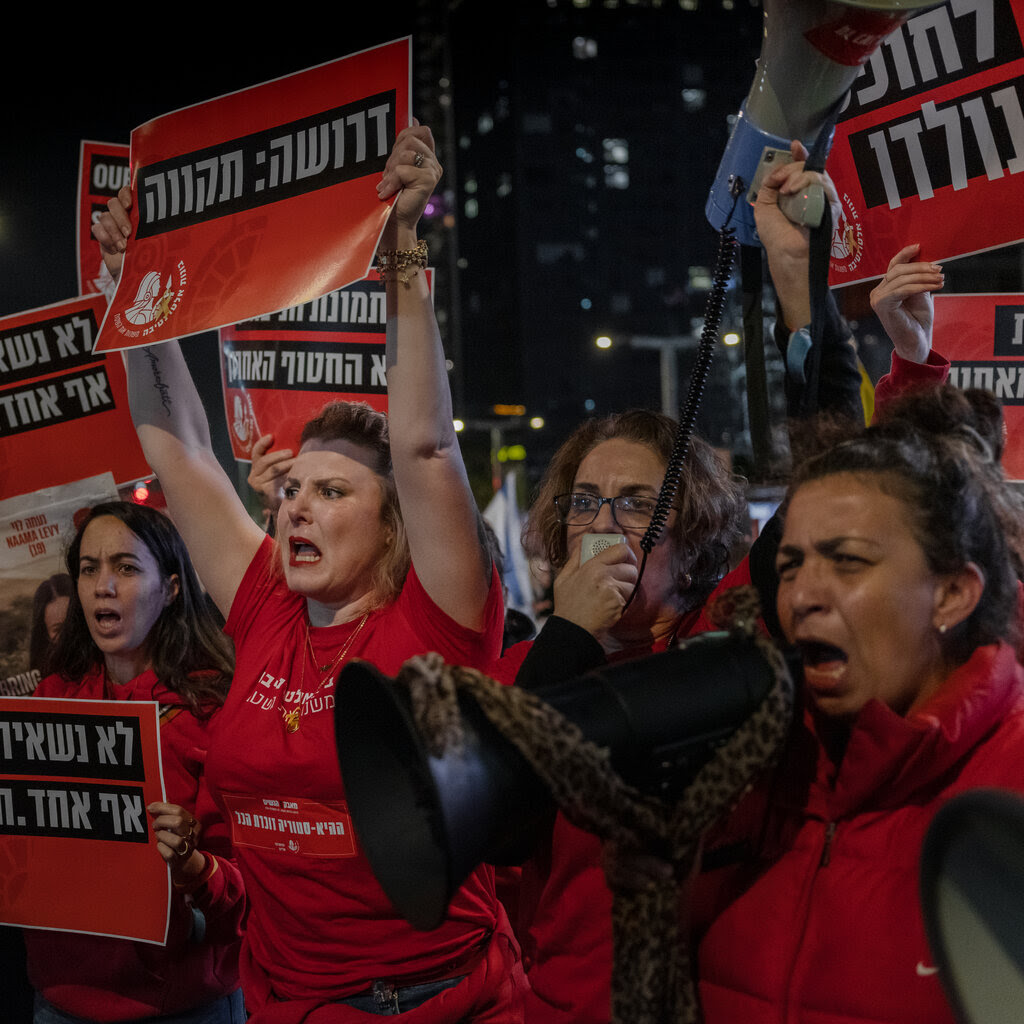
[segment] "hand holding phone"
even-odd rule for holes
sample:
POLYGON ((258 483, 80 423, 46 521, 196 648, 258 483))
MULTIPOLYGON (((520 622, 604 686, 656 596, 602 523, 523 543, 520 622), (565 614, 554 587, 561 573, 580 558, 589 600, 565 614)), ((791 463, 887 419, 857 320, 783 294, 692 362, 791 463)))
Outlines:
MULTIPOLYGON (((821 223, 825 206, 824 187, 819 183, 814 183, 796 194, 780 194, 778 198, 778 206, 785 216, 793 223, 813 228, 821 223)), ((752 204, 756 203, 758 193, 765 178, 775 170, 793 161, 792 153, 787 149, 782 149, 766 146, 763 151, 747 195, 747 200, 752 204)))

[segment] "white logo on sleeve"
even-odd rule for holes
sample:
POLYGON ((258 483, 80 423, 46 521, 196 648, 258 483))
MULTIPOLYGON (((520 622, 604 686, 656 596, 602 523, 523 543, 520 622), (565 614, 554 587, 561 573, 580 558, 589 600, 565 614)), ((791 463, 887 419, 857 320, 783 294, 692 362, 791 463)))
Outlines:
POLYGON ((919 977, 929 977, 938 973, 939 967, 926 965, 923 961, 918 961, 916 968, 916 972, 919 977))

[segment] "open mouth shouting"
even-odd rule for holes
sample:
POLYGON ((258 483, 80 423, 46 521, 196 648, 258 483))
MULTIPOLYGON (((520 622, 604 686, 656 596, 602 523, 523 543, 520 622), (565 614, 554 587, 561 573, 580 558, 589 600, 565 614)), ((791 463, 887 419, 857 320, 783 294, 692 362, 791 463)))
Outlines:
POLYGON ((799 640, 797 646, 802 657, 805 684, 814 692, 825 694, 834 692, 839 686, 845 674, 848 658, 846 652, 836 646, 817 640, 799 640))
POLYGON ((118 633, 122 620, 121 614, 116 610, 109 608, 97 608, 93 614, 96 634, 102 637, 109 637, 118 633))
POLYGON ((317 547, 304 538, 300 537, 291 537, 289 541, 289 550, 290 556, 289 563, 292 567, 315 564, 321 560, 321 552, 317 547))

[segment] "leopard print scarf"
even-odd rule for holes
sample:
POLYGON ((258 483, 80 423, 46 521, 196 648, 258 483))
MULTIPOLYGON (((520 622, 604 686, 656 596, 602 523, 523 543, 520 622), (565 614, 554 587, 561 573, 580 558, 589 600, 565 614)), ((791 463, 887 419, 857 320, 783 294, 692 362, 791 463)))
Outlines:
POLYGON ((577 726, 529 691, 501 685, 474 669, 446 665, 436 653, 411 659, 400 670, 395 683, 408 687, 415 721, 432 756, 458 753, 464 740, 456 695, 468 693, 495 727, 519 750, 570 822, 600 837, 613 854, 605 859, 613 901, 614 960, 612 982, 612 1024, 695 1024, 700 1015, 686 935, 680 932, 679 883, 693 872, 702 834, 714 822, 730 811, 765 770, 777 761, 792 717, 793 687, 783 656, 757 627, 759 608, 754 588, 744 587, 727 591, 709 611, 717 626, 751 638, 773 671, 774 682, 758 709, 706 762, 678 800, 670 804, 643 793, 623 781, 610 765, 609 752, 587 740, 577 726), (675 879, 636 889, 615 876, 614 865, 649 850, 672 863, 675 879))

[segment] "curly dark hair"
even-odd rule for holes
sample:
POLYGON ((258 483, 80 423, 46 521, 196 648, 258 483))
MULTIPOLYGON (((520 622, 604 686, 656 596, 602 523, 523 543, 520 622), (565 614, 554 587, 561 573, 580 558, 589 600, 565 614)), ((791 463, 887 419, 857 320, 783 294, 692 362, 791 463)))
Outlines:
MULTIPOLYGON (((691 437, 679 486, 680 510, 668 532, 677 549, 680 592, 688 609, 703 602, 728 568, 730 551, 744 532, 746 509, 742 480, 730 473, 715 451, 698 437, 691 437), (687 575, 692 579, 687 588, 681 580, 687 575)), ((560 447, 549 464, 527 518, 523 540, 527 550, 557 571, 564 565, 568 555, 566 526, 558 518, 553 498, 571 491, 580 465, 590 451, 605 440, 620 439, 647 446, 667 465, 673 449, 678 429, 675 420, 661 413, 643 409, 635 409, 601 418, 592 418, 583 422, 560 447)))
POLYGON ((783 516, 793 494, 801 485, 843 472, 869 478, 882 492, 900 500, 908 510, 912 527, 930 570, 939 575, 955 573, 971 562, 979 566, 986 583, 980 602, 966 620, 941 638, 946 656, 952 664, 962 664, 978 646, 1001 641, 1018 642, 1018 582, 1024 575, 1024 501, 1005 479, 995 454, 1002 448, 1001 418, 993 416, 993 397, 984 392, 961 391, 947 385, 911 394, 888 405, 880 421, 807 457, 794 468, 788 495, 781 510, 783 516))
POLYGON ((81 678, 103 661, 103 655, 91 637, 77 590, 82 538, 90 522, 107 515, 118 519, 147 546, 165 579, 177 574, 179 586, 174 600, 164 608, 149 634, 149 654, 153 670, 159 682, 186 700, 192 713, 202 718, 224 702, 235 666, 232 645, 217 623, 191 563, 183 541, 170 519, 150 507, 120 501, 102 503, 91 508, 79 525, 66 554, 67 569, 75 584, 64 624, 52 650, 47 669, 73 681, 81 678))

